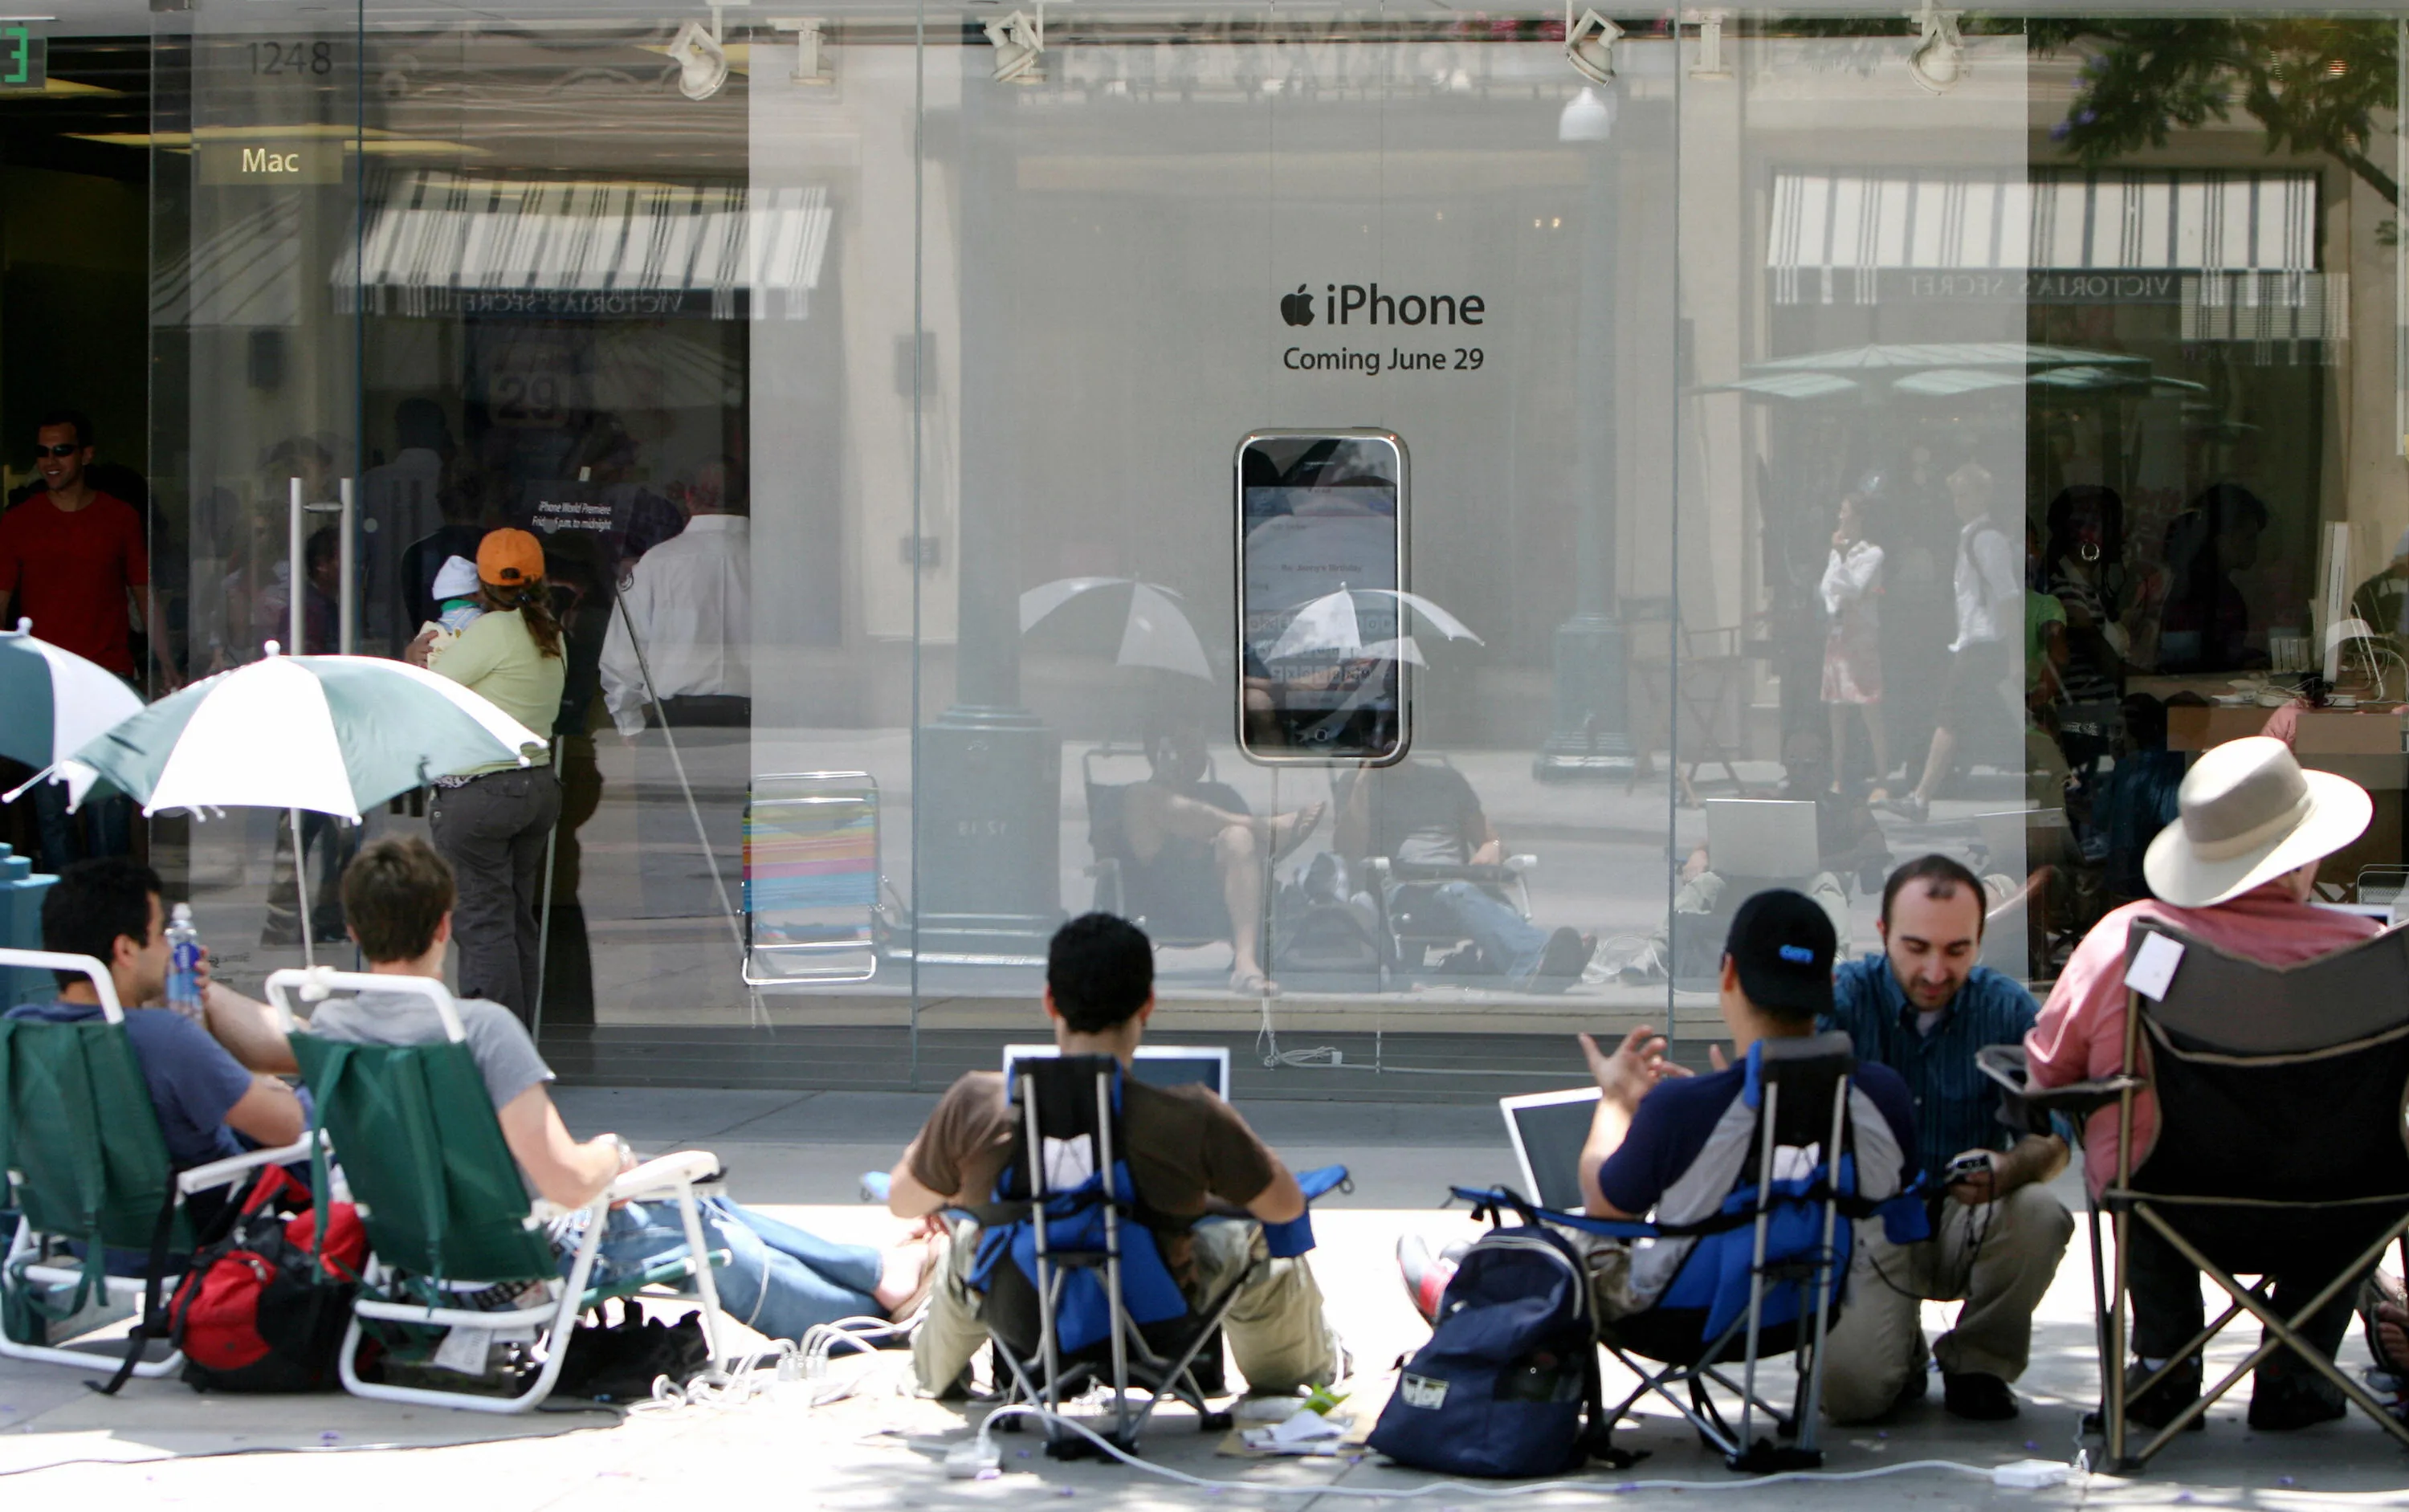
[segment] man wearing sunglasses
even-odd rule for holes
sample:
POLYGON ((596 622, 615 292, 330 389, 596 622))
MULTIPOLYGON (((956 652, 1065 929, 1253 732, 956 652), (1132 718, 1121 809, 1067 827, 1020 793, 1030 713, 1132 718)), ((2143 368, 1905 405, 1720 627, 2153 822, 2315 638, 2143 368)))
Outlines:
MULTIPOLYGON (((94 487, 85 475, 94 454, 91 421, 78 410, 58 410, 39 417, 34 458, 46 488, 0 515, 0 624, 12 627, 20 618, 30 619, 35 635, 99 664, 133 684, 139 676, 132 647, 132 625, 146 625, 163 689, 174 686, 166 641, 151 594, 143 522, 134 507, 94 487)), ((65 788, 46 782, 34 791, 48 871, 57 871, 75 859, 126 852, 129 815, 121 800, 88 804, 80 825, 65 813, 65 788)))

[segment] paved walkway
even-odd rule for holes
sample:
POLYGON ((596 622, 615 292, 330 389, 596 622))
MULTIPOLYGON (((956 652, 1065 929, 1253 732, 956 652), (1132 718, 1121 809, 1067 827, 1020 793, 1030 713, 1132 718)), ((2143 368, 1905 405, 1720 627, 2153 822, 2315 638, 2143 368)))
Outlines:
MULTIPOLYGON (((1146 1443, 1154 1462, 1206 1480, 1380 1492, 1380 1500, 1208 1490, 1097 1462, 1049 1462, 1026 1436, 1000 1435, 1004 1474, 988 1482, 946 1479, 942 1457, 972 1430, 959 1410, 902 1396, 907 1361, 893 1352, 841 1363, 835 1375, 854 1394, 815 1409, 804 1384, 776 1386, 743 1405, 632 1412, 570 1411, 511 1420, 326 1397, 241 1398, 197 1395, 178 1382, 134 1383, 115 1401, 89 1393, 79 1372, 0 1362, 0 1470, 10 1498, 77 1506, 478 1506, 589 1509, 746 1502, 837 1508, 1045 1506, 1101 1501, 1132 1508, 1387 1506, 1430 1477, 1346 1460, 1269 1463, 1220 1455, 1185 1413, 1165 1413, 1146 1443)), ((2168 1451, 2149 1476, 2032 1492, 1998 1490, 1970 1476, 1926 1470, 1843 1484, 1746 1488, 1661 1411, 1618 1437, 1652 1456, 1634 1471, 1584 1476, 1594 1489, 1516 1499, 1571 1506, 1636 1481, 1689 1480, 1716 1490, 1633 1490, 1618 1498, 1675 1507, 1705 1494, 1719 1507, 2217 1506, 2303 1512, 2311 1508, 2409 1505, 2409 1461, 2373 1425, 2355 1419, 2284 1436, 2248 1433, 2239 1400, 2168 1451)), ((1383 1394, 1390 1362, 1426 1336, 1395 1282, 1391 1252, 1399 1232, 1466 1227, 1463 1215, 1433 1211, 1446 1182, 1507 1178, 1509 1162, 1490 1109, 1262 1102, 1247 1112, 1299 1166, 1347 1158, 1357 1188, 1318 1207, 1316 1266, 1368 1398, 1383 1394)), ((883 1212, 854 1200, 858 1172, 889 1163, 930 1099, 863 1094, 730 1094, 568 1089, 560 1101, 572 1130, 615 1129, 645 1148, 706 1145, 728 1159, 738 1194, 829 1236, 874 1242, 895 1231, 883 1212)), ((2094 1388, 2086 1252, 2081 1233, 2044 1307, 2024 1418, 2007 1426, 1961 1425, 1929 1404, 1882 1430, 1831 1430, 1829 1468, 1849 1472, 1928 1457, 1981 1465, 2071 1455, 2075 1421, 2094 1388)), ((1461 1512, 1488 1498, 1449 1488, 1420 1505, 1461 1512)), ((2354 1370, 2367 1361, 2355 1332, 2344 1356, 2354 1370)), ((1945 1327, 1945 1309, 1927 1308, 1927 1328, 1945 1327)), ((2243 1335, 2222 1353, 2240 1359, 2243 1335)))

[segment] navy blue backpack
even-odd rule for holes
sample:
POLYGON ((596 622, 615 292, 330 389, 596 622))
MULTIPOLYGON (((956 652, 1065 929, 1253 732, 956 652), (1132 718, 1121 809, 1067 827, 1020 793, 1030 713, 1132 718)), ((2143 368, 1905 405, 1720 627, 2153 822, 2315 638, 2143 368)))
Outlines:
POLYGON ((1432 1339, 1407 1361, 1368 1442, 1371 1448, 1408 1466, 1450 1474, 1502 1477, 1545 1476, 1580 1468, 1606 1432, 1590 1287, 1581 1258, 1564 1237, 1535 1223, 1495 1228, 1466 1251, 1443 1294, 1432 1339))

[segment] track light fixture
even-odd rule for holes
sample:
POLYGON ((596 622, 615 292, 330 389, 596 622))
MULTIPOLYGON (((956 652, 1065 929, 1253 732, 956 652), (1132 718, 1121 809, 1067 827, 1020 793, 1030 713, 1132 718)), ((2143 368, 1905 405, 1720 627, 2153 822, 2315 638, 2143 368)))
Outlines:
POLYGON ((1593 82, 1604 86, 1615 78, 1612 63, 1612 48, 1623 34, 1623 29, 1593 8, 1581 10, 1577 20, 1572 9, 1573 0, 1567 0, 1565 49, 1567 60, 1575 70, 1593 82))
POLYGON ((722 39, 718 7, 714 7, 713 22, 708 24, 700 20, 687 20, 679 29, 668 50, 668 57, 679 66, 678 86, 681 94, 697 102, 714 97, 725 84, 731 70, 722 39))
POLYGON ((1042 61, 1045 46, 1043 0, 1038 0, 1034 19, 1017 8, 1000 20, 984 22, 984 32, 997 54, 992 77, 998 81, 1031 84, 1044 81, 1042 61))
POLYGON ((1921 88, 1934 94, 1945 94, 1958 83, 1968 70, 1967 50, 1959 31, 1960 11, 1938 9, 1933 0, 1923 0, 1921 9, 1905 13, 1919 23, 1921 40, 1908 59, 1908 71, 1921 88))

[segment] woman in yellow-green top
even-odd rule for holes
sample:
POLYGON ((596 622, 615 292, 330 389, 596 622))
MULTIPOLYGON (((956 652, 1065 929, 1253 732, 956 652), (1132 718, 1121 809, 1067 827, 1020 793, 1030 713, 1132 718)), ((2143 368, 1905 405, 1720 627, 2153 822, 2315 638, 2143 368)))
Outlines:
MULTIPOLYGON (((527 1021, 535 1010, 539 970, 538 902, 545 842, 560 814, 560 789, 550 767, 501 764, 438 781, 430 814, 432 841, 454 870, 457 891, 451 931, 458 948, 460 993, 502 1003, 527 1021)), ((527 531, 505 527, 485 534, 476 554, 482 613, 440 648, 426 633, 409 648, 409 658, 477 692, 525 726, 550 740, 563 691, 566 669, 562 630, 551 609, 541 545, 527 531)))

